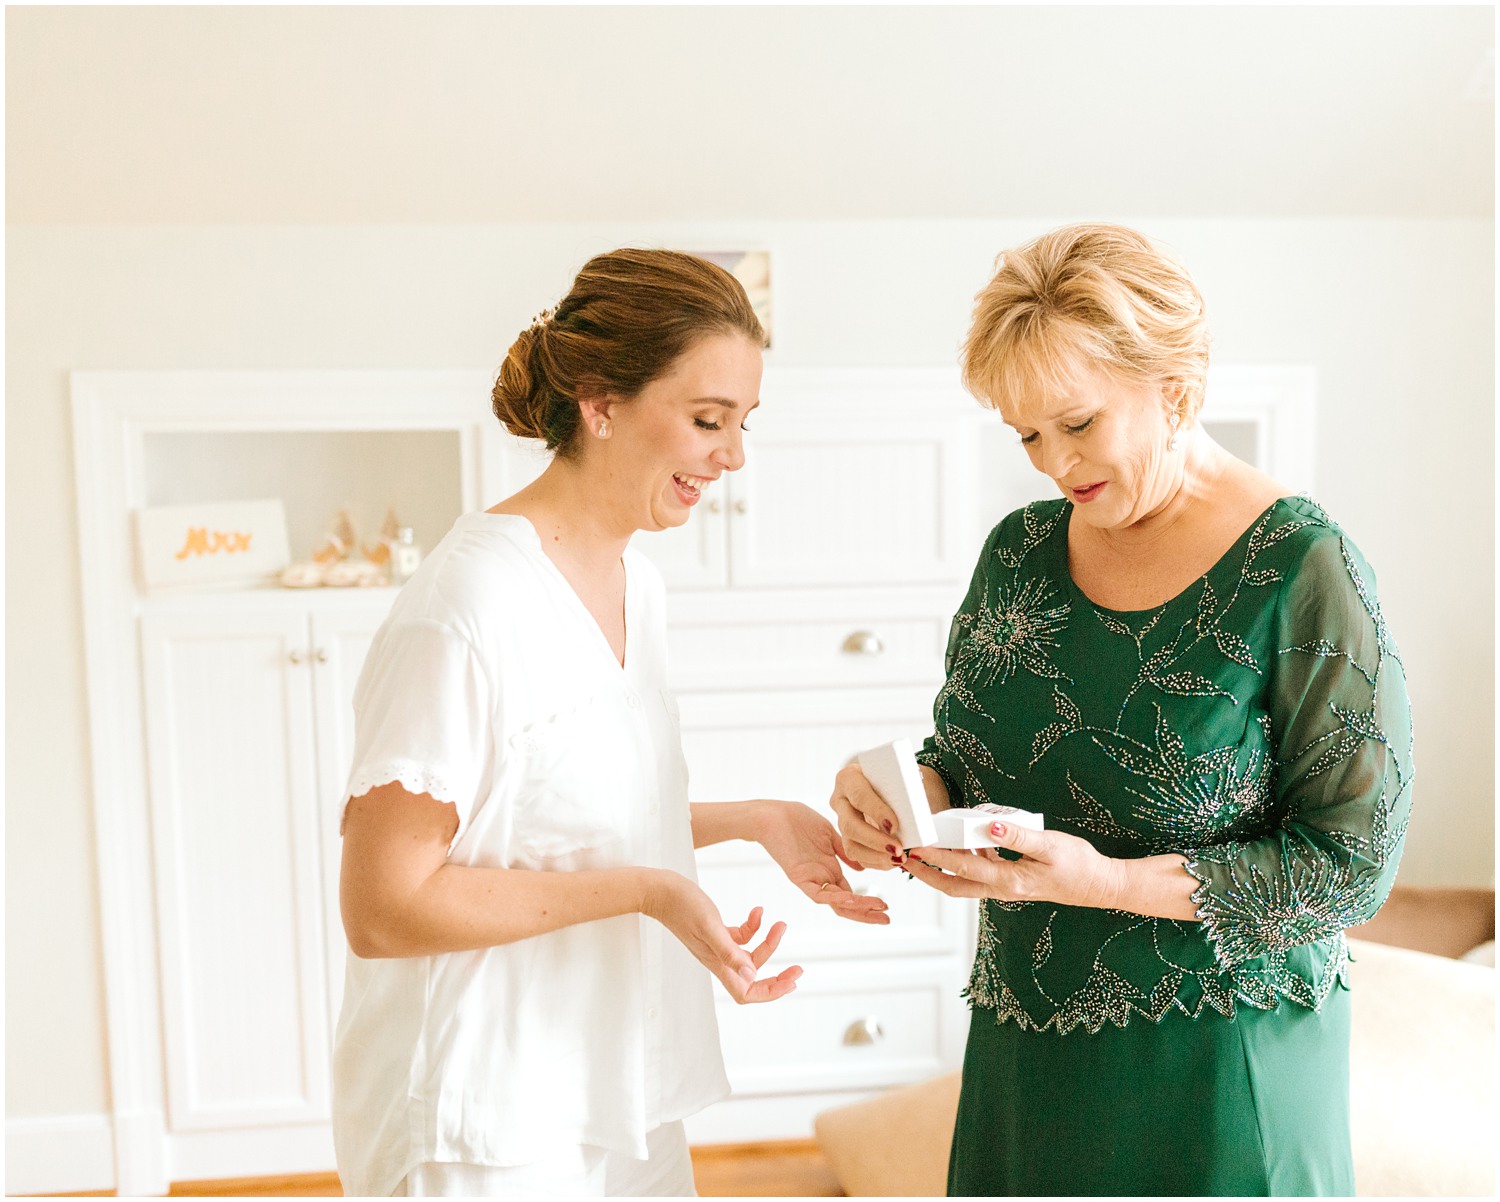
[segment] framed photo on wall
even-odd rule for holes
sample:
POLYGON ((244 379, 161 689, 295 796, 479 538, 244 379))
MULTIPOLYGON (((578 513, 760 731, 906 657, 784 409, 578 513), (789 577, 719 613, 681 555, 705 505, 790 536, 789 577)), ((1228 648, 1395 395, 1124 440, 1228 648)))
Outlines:
POLYGON ((753 308, 767 335, 766 350, 774 346, 772 320, 771 251, 764 249, 716 250, 689 249, 689 252, 725 268, 738 280, 745 289, 753 308))

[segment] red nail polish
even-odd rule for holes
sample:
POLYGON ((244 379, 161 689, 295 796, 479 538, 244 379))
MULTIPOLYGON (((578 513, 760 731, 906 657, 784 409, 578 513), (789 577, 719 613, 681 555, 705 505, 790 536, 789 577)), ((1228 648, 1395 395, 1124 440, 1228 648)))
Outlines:
POLYGON ((886 833, 893 833, 893 823, 889 820, 885 820, 881 825, 886 833))
POLYGON ((887 844, 885 848, 886 851, 891 854, 898 854, 898 850, 893 844, 887 844))

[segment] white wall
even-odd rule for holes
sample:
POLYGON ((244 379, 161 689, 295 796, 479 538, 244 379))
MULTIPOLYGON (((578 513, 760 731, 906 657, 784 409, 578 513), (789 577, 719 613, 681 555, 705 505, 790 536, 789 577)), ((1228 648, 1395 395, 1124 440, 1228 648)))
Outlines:
MULTIPOLYGON (((1000 249, 1079 214, 1019 221, 344 227, 9 227, 7 234, 7 1113, 11 1118, 91 1115, 108 1109, 97 895, 95 889, 67 372, 76 369, 275 368, 468 368, 497 366, 516 330, 560 295, 587 254, 626 242, 704 247, 755 239, 776 252, 776 362, 794 366, 952 363, 975 294, 1000 249)), ((1320 374, 1318 496, 1370 558, 1411 682, 1417 725, 1416 811, 1403 872, 1414 883, 1488 884, 1493 879, 1494 809, 1494 332, 1492 224, 1484 220, 1161 220, 1117 215, 1174 245, 1186 258, 1209 302, 1219 363, 1313 363, 1320 374)))

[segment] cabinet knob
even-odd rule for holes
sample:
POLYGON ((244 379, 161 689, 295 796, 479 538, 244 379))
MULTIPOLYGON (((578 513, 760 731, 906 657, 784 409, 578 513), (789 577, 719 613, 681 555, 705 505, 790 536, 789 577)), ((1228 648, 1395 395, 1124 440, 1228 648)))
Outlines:
POLYGON ((299 650, 292 650, 289 654, 289 659, 292 664, 297 665, 301 664, 303 659, 302 652, 299 650))
POLYGON ((748 508, 748 501, 742 498, 735 501, 733 506, 734 511, 738 514, 743 514, 747 512, 748 508))
POLYGON ((712 498, 707 505, 708 512, 715 514, 722 512, 723 506, 721 501, 717 498, 712 498))
POLYGON ((851 1023, 844 1033, 842 1042, 846 1046, 874 1045, 884 1039, 884 1030, 876 1018, 868 1016, 851 1023))
POLYGON ((315 654, 316 661, 321 664, 329 662, 330 657, 326 648, 318 648, 315 654))
POLYGON ((852 633, 845 639, 842 645, 842 649, 845 653, 874 656, 879 655, 884 652, 884 644, 873 631, 861 630, 852 633))

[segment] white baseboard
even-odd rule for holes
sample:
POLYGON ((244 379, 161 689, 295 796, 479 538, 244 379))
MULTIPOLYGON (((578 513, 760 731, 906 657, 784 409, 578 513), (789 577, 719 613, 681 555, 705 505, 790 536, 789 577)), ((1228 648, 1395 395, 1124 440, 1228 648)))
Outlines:
POLYGON ((116 1188, 112 1132, 109 1117, 104 1114, 74 1115, 7 1119, 5 1129, 5 1191, 7 1195, 98 1191, 116 1188))

